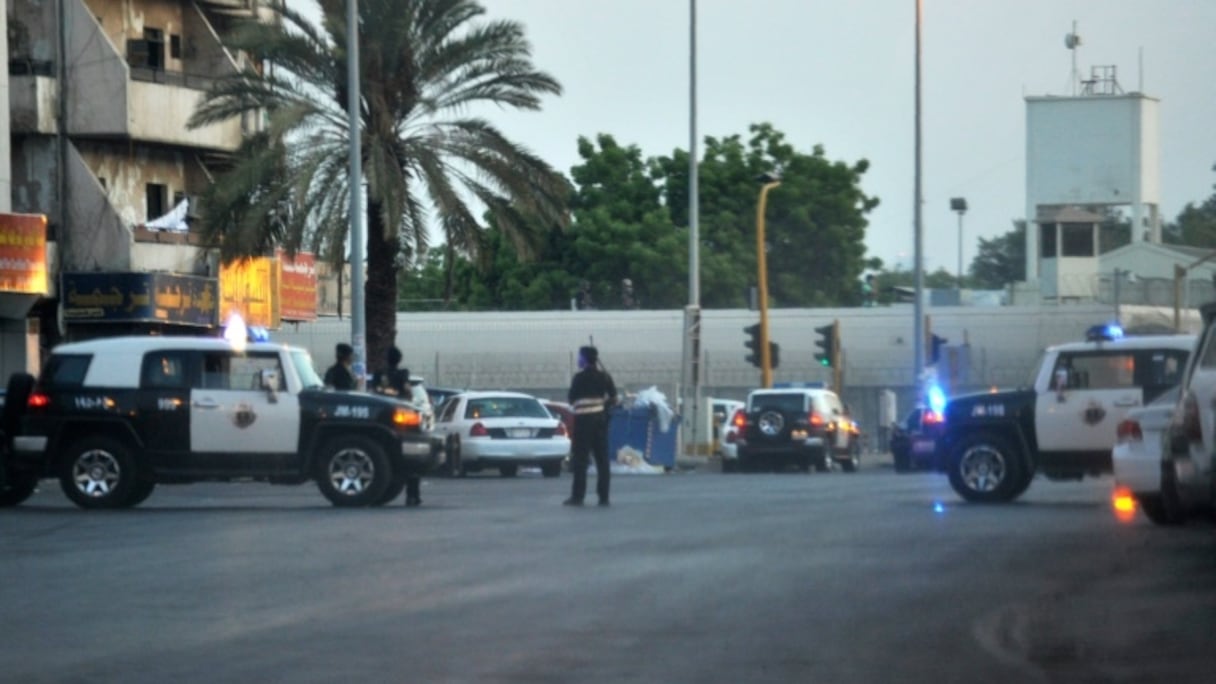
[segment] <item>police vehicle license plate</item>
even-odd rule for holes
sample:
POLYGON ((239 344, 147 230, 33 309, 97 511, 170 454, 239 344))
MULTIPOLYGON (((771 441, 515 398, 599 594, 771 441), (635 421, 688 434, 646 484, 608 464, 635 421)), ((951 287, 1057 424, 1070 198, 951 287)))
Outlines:
POLYGON ((935 449, 935 440, 929 439, 914 439, 912 445, 912 451, 915 453, 933 453, 935 449))
POLYGON ((508 436, 512 438, 528 438, 532 436, 532 430, 528 428, 514 428, 508 430, 508 436))

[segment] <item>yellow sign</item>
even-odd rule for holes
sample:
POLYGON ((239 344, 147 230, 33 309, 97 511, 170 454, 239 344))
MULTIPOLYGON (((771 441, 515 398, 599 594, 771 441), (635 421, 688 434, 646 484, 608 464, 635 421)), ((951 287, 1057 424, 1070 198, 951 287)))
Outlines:
POLYGON ((224 324, 232 313, 239 313, 247 325, 275 329, 280 327, 279 260, 265 257, 256 257, 221 266, 220 275, 220 323, 224 324))

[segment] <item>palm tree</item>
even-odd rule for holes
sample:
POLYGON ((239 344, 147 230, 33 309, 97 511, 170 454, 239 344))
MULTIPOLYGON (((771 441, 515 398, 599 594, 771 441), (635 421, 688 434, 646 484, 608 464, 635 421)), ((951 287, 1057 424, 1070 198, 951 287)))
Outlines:
MULTIPOLYGON (((525 259, 532 256, 548 230, 566 227, 568 182, 546 163, 507 138, 488 121, 468 113, 489 104, 527 110, 539 110, 541 95, 561 93, 559 82, 533 66, 522 26, 516 22, 479 19, 486 11, 476 0, 360 0, 361 152, 367 199, 366 321, 368 358, 378 365, 396 338, 397 270, 431 247, 427 224, 438 226, 446 246, 447 298, 451 298, 451 270, 458 253, 476 259, 485 230, 500 229, 525 259), (488 225, 478 220, 478 204, 488 225)), ((225 263, 282 246, 290 253, 305 248, 340 266, 346 252, 349 205, 346 39, 346 0, 319 0, 323 20, 319 28, 281 2, 274 9, 278 22, 242 22, 225 41, 230 49, 250 55, 253 68, 216 82, 190 120, 193 127, 240 117, 265 117, 262 131, 248 137, 202 200, 210 237, 220 240, 225 263)))

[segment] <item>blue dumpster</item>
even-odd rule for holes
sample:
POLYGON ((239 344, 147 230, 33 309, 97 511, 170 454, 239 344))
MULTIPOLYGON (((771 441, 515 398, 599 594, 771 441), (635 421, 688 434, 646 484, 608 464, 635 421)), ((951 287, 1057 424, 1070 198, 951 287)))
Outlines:
POLYGON ((618 451, 627 446, 639 452, 648 464, 668 468, 674 468, 676 464, 677 440, 679 420, 678 415, 673 417, 666 432, 662 431, 654 408, 649 406, 613 409, 609 426, 609 459, 616 463, 618 451))

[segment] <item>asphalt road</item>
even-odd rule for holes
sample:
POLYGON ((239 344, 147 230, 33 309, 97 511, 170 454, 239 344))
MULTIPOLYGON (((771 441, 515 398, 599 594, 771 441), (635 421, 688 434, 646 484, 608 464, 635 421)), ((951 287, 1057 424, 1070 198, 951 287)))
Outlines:
POLYGON ((867 464, 860 473, 722 475, 712 470, 615 478, 612 509, 561 507, 570 482, 527 473, 510 480, 487 476, 424 482, 424 507, 333 510, 313 486, 281 487, 252 484, 162 487, 139 509, 115 512, 79 512, 50 481, 25 506, 0 512, 1 682, 933 682, 1210 682, 1216 680, 1216 529, 1204 522, 1173 530, 1115 520, 1108 504, 1110 480, 1061 483, 1038 480, 1019 503, 1000 506, 964 505, 937 474, 896 475, 888 466, 867 464))

